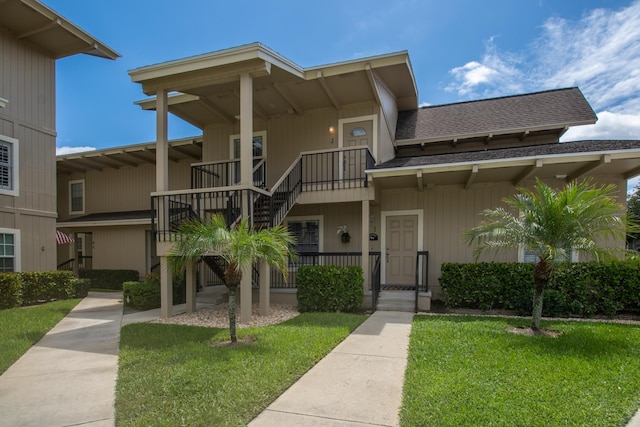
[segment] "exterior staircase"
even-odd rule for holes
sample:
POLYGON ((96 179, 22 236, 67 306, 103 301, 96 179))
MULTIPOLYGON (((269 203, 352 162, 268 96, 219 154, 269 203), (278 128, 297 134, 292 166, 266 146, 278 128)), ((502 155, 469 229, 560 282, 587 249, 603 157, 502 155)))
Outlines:
POLYGON ((385 311, 415 312, 415 291, 386 290, 382 290, 379 295, 376 310, 385 311))

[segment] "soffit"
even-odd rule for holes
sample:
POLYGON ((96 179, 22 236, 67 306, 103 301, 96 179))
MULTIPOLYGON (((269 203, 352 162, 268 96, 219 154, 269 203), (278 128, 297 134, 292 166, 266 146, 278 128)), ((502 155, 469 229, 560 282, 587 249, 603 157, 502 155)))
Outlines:
MULTIPOLYGON (((126 167, 136 167, 147 164, 155 166, 156 156, 156 147, 155 143, 142 144, 76 153, 57 156, 56 161, 57 173, 61 174, 82 173, 92 170, 115 169, 126 167)), ((169 160, 175 163, 188 159, 195 163, 202 160, 202 136, 170 141, 169 146, 169 160)))
POLYGON ((5 0, 0 2, 0 27, 6 28, 19 39, 27 43, 37 46, 53 58, 57 59, 80 53, 110 59, 119 58, 119 54, 74 24, 36 0, 5 0))
MULTIPOLYGON (((208 124, 223 123, 231 124, 236 122, 240 105, 239 75, 244 72, 252 73, 254 115, 259 118, 267 119, 289 114, 304 114, 308 111, 320 108, 340 108, 345 105, 378 102, 378 95, 374 90, 373 82, 391 91, 401 109, 417 107, 417 93, 407 53, 403 52, 358 60, 302 69, 259 43, 205 55, 130 71, 132 81, 142 83, 144 93, 153 94, 158 88, 178 92, 170 96, 169 111, 200 128, 208 124)), ((155 99, 137 102, 144 109, 155 110, 155 99)))
POLYGON ((589 176, 606 176, 627 179, 640 175, 640 141, 585 141, 551 144, 547 147, 543 146, 496 150, 484 152, 427 156, 404 159, 395 159, 366 172, 373 178, 376 187, 385 188, 417 187, 422 188, 452 185, 468 188, 474 185, 501 182, 509 182, 516 186, 535 179, 553 179, 564 182, 589 176), (559 148, 554 150, 551 146, 559 148))

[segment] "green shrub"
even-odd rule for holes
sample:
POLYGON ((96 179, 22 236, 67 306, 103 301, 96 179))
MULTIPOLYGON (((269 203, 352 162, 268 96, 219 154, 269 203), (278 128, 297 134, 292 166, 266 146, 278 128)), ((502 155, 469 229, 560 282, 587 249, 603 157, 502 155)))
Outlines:
POLYGON ((139 273, 135 270, 109 270, 105 269, 103 270, 80 270, 79 275, 81 279, 91 279, 91 288, 122 290, 124 282, 139 281, 139 273))
POLYGON ((125 282, 122 284, 123 288, 123 298, 125 305, 138 310, 148 310, 161 307, 160 282, 152 279, 148 274, 144 283, 135 281, 125 282))
MULTIPOLYGON (((172 278, 172 300, 174 305, 186 303, 186 282, 184 274, 174 274, 172 278)), ((153 284, 160 288, 160 275, 156 273, 149 273, 145 276, 144 283, 149 284, 153 284)))
POLYGON ((298 310, 302 312, 354 312, 361 308, 363 299, 363 277, 362 268, 357 266, 301 266, 297 273, 297 287, 298 310))
POLYGON ((74 296, 74 298, 83 298, 87 296, 91 285, 91 280, 89 279, 75 279, 74 284, 75 291, 74 296))
MULTIPOLYGON (((622 311, 640 312, 640 263, 636 260, 629 260, 606 263, 587 262, 583 263, 569 263, 558 266, 544 294, 543 316, 578 316, 587 317, 595 315, 603 315, 612 316, 622 311)), ((454 307, 476 308, 486 310, 493 308, 506 309, 515 309, 518 314, 530 316, 532 309, 533 283, 533 265, 517 263, 476 263, 474 264, 443 264, 440 281, 446 298, 447 305, 454 307)))
POLYGON ((0 276, 0 309, 5 309, 15 307, 22 305, 22 282, 19 273, 2 273, 0 276))
POLYGON ((25 272, 19 273, 22 281, 22 305, 30 305, 48 301, 69 299, 74 297, 75 291, 74 277, 72 271, 48 271, 44 272, 25 272))

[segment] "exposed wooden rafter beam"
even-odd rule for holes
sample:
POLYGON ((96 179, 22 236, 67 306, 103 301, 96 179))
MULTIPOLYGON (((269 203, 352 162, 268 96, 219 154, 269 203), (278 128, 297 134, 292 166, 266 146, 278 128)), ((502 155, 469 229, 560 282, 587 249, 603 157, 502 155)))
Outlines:
POLYGON ((289 94, 284 86, 277 82, 273 84, 273 87, 278 94, 283 98, 296 113, 300 115, 304 114, 304 109, 300 105, 293 97, 293 96, 289 94))
MULTIPOLYGON (((138 163, 119 158, 114 158, 113 156, 109 156, 109 159, 113 161, 121 164, 127 166, 137 167, 138 163)), ((122 150, 118 153, 125 156, 129 153, 127 153, 123 150, 122 150)), ((105 153, 103 153, 99 156, 104 157, 105 157, 105 153)))
POLYGON ((623 175, 624 179, 629 179, 634 177, 640 174, 640 167, 638 167, 628 171, 623 175))
POLYGON ((174 150, 186 156, 195 160, 201 160, 201 156, 194 154, 188 150, 184 147, 179 147, 181 146, 176 147, 170 146, 169 148, 170 150, 174 150))
POLYGON ((215 115, 219 117, 224 121, 229 124, 235 124, 235 118, 229 115, 219 108, 214 102, 209 99, 201 98, 198 102, 206 109, 215 115))
POLYGON ((533 176, 537 169, 542 168, 544 164, 543 160, 537 159, 534 164, 527 167, 524 172, 517 177, 513 182, 514 187, 519 185, 519 184, 533 176))
POLYGON ((523 132, 520 136, 519 140, 522 141, 530 135, 530 131, 528 130, 527 130, 523 132))
POLYGON ((468 177, 465 185, 465 189, 469 189, 477 177, 478 173, 479 170, 478 165, 473 165, 468 177))
POLYGON ((66 160, 61 162, 57 162, 57 169, 66 169, 66 173, 71 173, 75 172, 84 173, 91 169, 91 167, 82 166, 82 165, 71 164, 69 161, 66 160))
POLYGON ((367 64, 365 67, 366 74, 374 97, 376 101, 377 105, 381 105, 381 102, 378 89, 377 84, 374 73, 372 69, 370 64, 367 64))
POLYGON ((341 104, 328 86, 328 85, 321 70, 317 71, 317 78, 322 88, 329 99, 333 105, 335 109, 340 110, 341 108, 341 104))
POLYGON ((600 157, 600 159, 590 163, 580 169, 575 173, 567 177, 568 182, 578 179, 594 171, 600 167, 611 162, 611 157, 609 154, 605 154, 600 157))
POLYGON ((155 164, 155 154, 151 153, 146 149, 144 149, 139 152, 129 152, 128 154, 132 157, 136 158, 146 163, 155 164), (150 154, 154 157, 152 158, 148 157, 150 156, 144 155, 144 154, 145 153, 150 154))
POLYGON ((489 143, 493 138, 495 136, 491 133, 489 133, 486 137, 484 142, 485 144, 485 145, 489 143))
MULTIPOLYGON (((254 114, 265 120, 267 120, 268 119, 270 115, 263 109, 258 105, 257 106, 256 102, 254 98, 253 109, 254 114)), ((235 89, 233 91, 234 97, 235 95, 238 100, 240 100, 240 94, 239 90, 235 89)))
POLYGON ((417 182, 417 186, 419 191, 423 191, 424 186, 423 179, 423 174, 421 170, 417 170, 416 173, 417 182))
POLYGON ((39 34, 48 30, 62 25, 60 19, 57 19, 44 25, 29 31, 22 33, 18 35, 17 36, 18 39, 21 39, 29 37, 33 35, 39 34))

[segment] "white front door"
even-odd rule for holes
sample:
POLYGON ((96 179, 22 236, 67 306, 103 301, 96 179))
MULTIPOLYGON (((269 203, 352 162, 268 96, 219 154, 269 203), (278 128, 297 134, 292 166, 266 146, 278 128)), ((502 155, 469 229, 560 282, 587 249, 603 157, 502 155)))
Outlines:
POLYGON ((385 286, 411 286, 415 285, 415 276, 416 268, 415 264, 418 247, 418 215, 395 215, 386 217, 385 258, 385 286))

